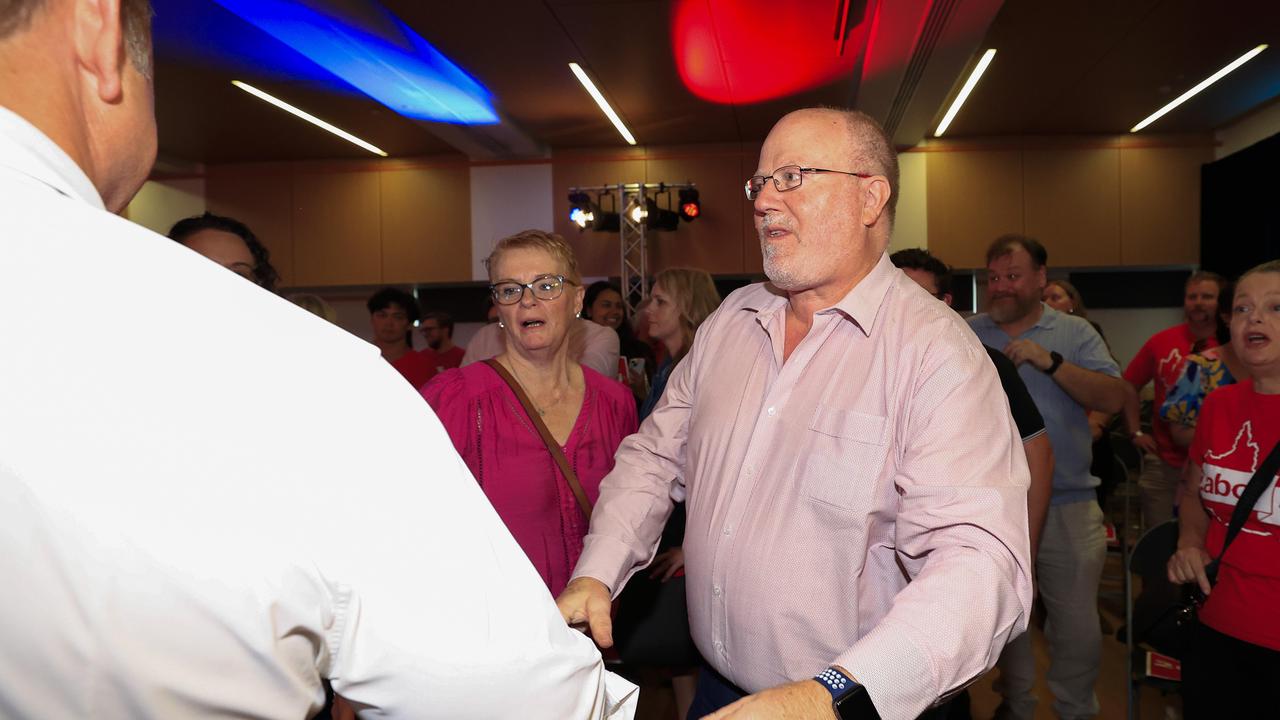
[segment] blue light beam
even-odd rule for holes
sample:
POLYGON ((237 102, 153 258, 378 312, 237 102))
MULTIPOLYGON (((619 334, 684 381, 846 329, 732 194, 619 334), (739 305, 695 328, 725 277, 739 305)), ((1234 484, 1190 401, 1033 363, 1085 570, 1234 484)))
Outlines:
POLYGON ((220 5, 308 58, 367 95, 400 115, 414 119, 467 125, 498 123, 499 118, 491 103, 492 93, 401 21, 383 9, 370 3, 368 9, 379 14, 378 24, 392 29, 399 38, 390 38, 356 26, 352 21, 310 6, 317 2, 287 2, 280 0, 214 0, 220 5))

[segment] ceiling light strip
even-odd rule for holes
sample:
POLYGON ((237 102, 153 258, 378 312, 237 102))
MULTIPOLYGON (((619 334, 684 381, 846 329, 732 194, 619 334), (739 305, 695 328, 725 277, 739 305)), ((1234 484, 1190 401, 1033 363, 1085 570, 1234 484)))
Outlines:
POLYGON ((570 62, 568 66, 604 113, 610 120, 629 145, 637 145, 634 137, 591 80, 577 63, 570 62))
POLYGON ((345 131, 302 110, 255 87, 234 79, 231 84, 242 90, 321 128, 350 142, 368 151, 386 158, 389 154, 377 147, 345 131))
POLYGON ((1247 62, 1267 48, 1268 44, 1261 44, 1254 48, 1187 91, 1140 122, 1132 128, 1129 132, 1138 132, 1209 86, 1247 62))
POLYGON ((980 78, 992 61, 996 53, 996 49, 992 48, 986 50, 955 99, 934 133, 935 137, 941 137, 945 132, 976 85, 980 78))

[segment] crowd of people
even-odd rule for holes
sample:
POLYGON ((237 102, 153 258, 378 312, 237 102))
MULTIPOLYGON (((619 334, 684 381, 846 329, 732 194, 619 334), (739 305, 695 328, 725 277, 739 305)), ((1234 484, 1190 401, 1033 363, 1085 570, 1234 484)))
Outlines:
POLYGON ((636 317, 609 280, 586 285, 570 244, 537 228, 501 239, 486 260, 492 319, 462 348, 451 317, 390 286, 367 299, 373 348, 335 326, 333 308, 312 293, 280 297, 268 250, 242 221, 207 213, 175 223, 166 240, 115 216, 146 178, 155 149, 147 2, 61 0, 0 5, 0 104, 0 334, 22 339, 0 356, 0 571, 15 589, 0 623, 0 715, 7 717, 453 717, 602 718, 634 715, 635 688, 606 669, 601 649, 672 682, 680 718, 966 718, 965 687, 997 667, 1001 718, 1033 718, 1036 674, 1028 623, 1037 597, 1044 607, 1053 711, 1061 718, 1097 717, 1102 638, 1097 601, 1107 542, 1094 443, 1115 418, 1146 457, 1140 485, 1146 527, 1178 517, 1179 539, 1167 576, 1204 594, 1183 681, 1186 718, 1245 716, 1251 696, 1280 675, 1280 555, 1273 450, 1280 439, 1280 260, 1251 269, 1234 282, 1206 271, 1185 282, 1184 322, 1150 337, 1123 372, 1074 286, 1050 275, 1050 249, 1024 234, 996 237, 986 250, 985 312, 965 318, 951 308, 950 267, 923 248, 888 254, 899 192, 897 154, 879 124, 859 111, 808 108, 784 115, 768 134, 747 190, 768 278, 721 297, 707 271, 675 267, 658 272, 636 317), (113 321, 70 334, 45 322, 75 312, 76 300, 43 291, 39 268, 56 266, 113 321), (1242 521, 1231 516, 1256 473, 1267 489, 1242 521), (1155 384, 1149 434, 1142 426, 1139 391, 1155 384), (87 367, 77 349, 88 342, 101 351, 87 367), (66 47, 55 63, 34 49, 66 47))

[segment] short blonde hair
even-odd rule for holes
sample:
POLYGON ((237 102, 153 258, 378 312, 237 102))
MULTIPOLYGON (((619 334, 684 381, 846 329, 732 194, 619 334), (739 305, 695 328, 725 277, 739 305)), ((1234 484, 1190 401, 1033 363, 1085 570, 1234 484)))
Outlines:
POLYGON ((566 278, 580 285, 581 279, 574 253, 572 249, 562 236, 555 233, 530 228, 500 240, 484 262, 490 281, 493 282, 499 278, 494 277, 494 269, 502 253, 514 249, 538 249, 546 252, 564 267, 566 278))
POLYGON ((310 293, 296 293, 286 297, 289 301, 315 315, 333 324, 338 324, 337 313, 330 304, 318 295, 310 293))
POLYGON ((661 285, 662 289, 670 296, 680 315, 680 324, 683 342, 677 360, 689 351, 698 327, 714 312, 721 302, 721 298, 710 274, 703 270, 691 268, 671 268, 659 272, 654 279, 654 287, 661 285))

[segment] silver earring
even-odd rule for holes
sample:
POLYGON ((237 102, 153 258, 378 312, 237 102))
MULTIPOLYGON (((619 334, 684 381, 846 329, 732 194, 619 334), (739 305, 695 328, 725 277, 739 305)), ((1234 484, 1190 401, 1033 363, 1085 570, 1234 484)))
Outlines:
POLYGON ((505 328, 505 324, 501 321, 499 321, 498 324, 500 328, 505 328))

